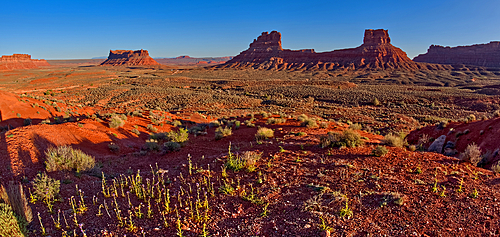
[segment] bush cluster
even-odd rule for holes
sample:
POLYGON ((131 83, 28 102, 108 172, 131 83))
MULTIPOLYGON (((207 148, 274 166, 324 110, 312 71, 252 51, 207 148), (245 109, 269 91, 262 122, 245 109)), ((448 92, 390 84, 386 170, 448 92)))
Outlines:
POLYGON ((227 127, 218 127, 215 131, 215 139, 218 140, 219 140, 225 137, 232 135, 232 129, 233 128, 225 126, 227 127))
POLYGON ((45 163, 48 172, 65 170, 72 170, 74 169, 78 172, 91 170, 95 165, 95 161, 94 157, 88 155, 81 151, 82 150, 74 149, 69 146, 60 146, 56 148, 50 147, 45 153, 47 159, 45 163))
POLYGON ((475 166, 476 166, 480 163, 482 159, 480 147, 474 143, 470 143, 465 150, 460 156, 461 160, 466 161, 468 161, 475 166))
POLYGON ((255 136, 257 141, 266 140, 264 139, 272 138, 274 135, 274 131, 271 129, 264 127, 260 127, 262 128, 259 128, 255 136))
POLYGON ((378 146, 372 150, 372 155, 379 157, 385 156, 388 152, 388 149, 386 147, 382 146, 378 146))
POLYGON ((405 145, 405 141, 403 136, 401 135, 389 134, 385 136, 383 141, 386 145, 394 147, 402 147, 405 145))
POLYGON ((330 132, 324 136, 323 135, 320 139, 320 145, 322 148, 329 147, 357 147, 362 146, 364 145, 364 141, 362 140, 360 135, 356 132, 352 130, 348 129, 349 130, 345 130, 342 134, 334 132, 330 132))

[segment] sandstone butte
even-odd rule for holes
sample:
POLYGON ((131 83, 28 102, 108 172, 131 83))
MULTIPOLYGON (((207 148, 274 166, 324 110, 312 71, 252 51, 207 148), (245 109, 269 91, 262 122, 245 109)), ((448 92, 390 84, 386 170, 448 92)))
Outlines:
POLYGON ((281 43, 281 35, 278 31, 264 32, 256 39, 251 43, 249 48, 224 64, 213 66, 213 68, 245 68, 264 69, 287 70, 325 70, 329 71, 338 70, 356 70, 360 69, 379 70, 383 69, 414 70, 424 70, 449 69, 447 66, 422 63, 417 63, 411 60, 404 51, 392 45, 387 30, 379 29, 376 30, 370 29, 365 30, 363 43, 360 47, 323 52, 316 52, 312 49, 293 50, 287 49, 283 49, 281 43))
POLYGON ((131 50, 110 50, 110 52, 107 60, 106 60, 100 65, 119 66, 123 65, 125 66, 129 66, 152 65, 161 65, 150 57, 148 51, 140 49, 135 51, 131 50))
POLYGON ((41 59, 39 60, 35 59, 31 59, 31 55, 27 54, 14 54, 12 55, 6 55, 1 57, 0 60, 0 70, 4 70, 25 69, 32 69, 37 68, 40 66, 50 66, 50 64, 45 60, 41 59))
POLYGON ((421 54, 414 58, 413 61, 418 62, 445 64, 451 64, 449 65, 459 64, 488 67, 500 68, 500 41, 493 41, 487 44, 479 44, 467 46, 447 47, 436 45, 431 45, 426 54, 421 54))

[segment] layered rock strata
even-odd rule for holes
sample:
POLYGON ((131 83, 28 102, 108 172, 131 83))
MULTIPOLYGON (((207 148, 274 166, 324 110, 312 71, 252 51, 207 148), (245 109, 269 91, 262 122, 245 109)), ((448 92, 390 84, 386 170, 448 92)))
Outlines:
POLYGON ((249 48, 224 64, 213 67, 220 68, 245 68, 264 69, 287 70, 347 70, 368 69, 372 70, 391 69, 417 70, 426 69, 444 69, 445 67, 438 65, 419 64, 408 58, 405 52, 391 44, 391 41, 387 30, 379 29, 375 30, 367 29, 364 36, 363 44, 356 48, 338 50, 317 53, 313 49, 291 50, 282 48, 281 41, 281 35, 278 31, 264 32, 256 39, 251 43, 249 48))
POLYGON ((100 64, 102 65, 113 66, 129 66, 152 65, 161 65, 150 57, 148 51, 140 49, 135 51, 131 50, 110 50, 110 52, 107 60, 100 64))
POLYGON ((493 41, 487 44, 479 44, 467 46, 449 47, 445 47, 437 45, 431 45, 426 54, 421 54, 414 58, 413 61, 420 62, 455 65, 456 64, 471 65, 475 66, 490 67, 500 68, 500 41, 493 41))
POLYGON ((41 66, 50 66, 50 64, 45 60, 41 59, 39 60, 35 59, 31 59, 31 55, 27 54, 14 54, 12 55, 6 55, 1 57, 0 60, 0 70, 4 70, 25 69, 32 69, 37 68, 41 66))

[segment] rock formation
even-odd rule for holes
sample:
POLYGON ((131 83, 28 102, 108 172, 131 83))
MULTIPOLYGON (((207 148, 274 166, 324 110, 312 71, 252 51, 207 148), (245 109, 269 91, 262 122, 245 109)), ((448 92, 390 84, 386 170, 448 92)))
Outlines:
POLYGON ((179 56, 175 58, 155 58, 156 61, 161 64, 168 65, 212 65, 224 63, 233 58, 234 57, 211 57, 199 58, 191 57, 186 55, 184 56, 179 56))
POLYGON ((413 61, 418 62, 422 62, 442 64, 460 64, 477 66, 492 67, 500 68, 500 41, 493 41, 487 44, 478 44, 469 46, 447 47, 436 45, 431 45, 426 54, 421 54, 414 58, 413 61))
POLYGON ((249 49, 245 50, 231 60, 222 65, 214 66, 216 68, 245 68, 264 69, 287 70, 347 70, 368 69, 372 70, 387 69, 401 69, 408 70, 433 69, 434 65, 420 64, 414 62, 408 58, 405 52, 391 44, 387 30, 380 29, 376 30, 369 29, 365 30, 364 41, 362 45, 356 48, 317 53, 312 49, 295 50, 283 49, 281 43, 281 35, 278 31, 264 32, 255 40, 250 45, 249 49))
POLYGON ((50 66, 50 65, 46 60, 40 59, 42 60, 31 59, 31 55, 25 54, 14 54, 10 56, 2 56, 0 59, 0 70, 26 69, 30 69, 37 68, 40 66, 50 66))
POLYGON ((100 64, 102 65, 119 66, 123 65, 128 66, 151 65, 161 65, 150 57, 148 51, 143 49, 134 51, 132 50, 110 50, 110 52, 107 60, 100 64))

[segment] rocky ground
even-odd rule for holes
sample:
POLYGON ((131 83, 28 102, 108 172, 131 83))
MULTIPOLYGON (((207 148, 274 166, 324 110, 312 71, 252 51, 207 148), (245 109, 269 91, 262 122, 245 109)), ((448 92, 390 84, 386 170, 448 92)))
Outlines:
POLYGON ((473 141, 494 157, 498 119, 494 117, 498 106, 498 96, 480 93, 483 87, 496 84, 494 78, 471 82, 463 79, 455 87, 406 85, 377 85, 373 82, 354 82, 356 77, 329 77, 324 73, 242 70, 221 70, 84 66, 1 72, 0 175, 4 184, 11 180, 23 183, 28 199, 37 173, 45 171, 45 152, 50 147, 69 145, 95 157, 97 168, 87 172, 64 171, 48 172, 49 176, 61 181, 61 191, 51 210, 41 201, 29 204, 35 216, 28 227, 31 236, 40 236, 44 230, 48 235, 107 236, 204 236, 368 236, 500 236, 499 175, 489 170, 489 166, 478 167, 455 158, 473 141), (184 127, 191 130, 188 140, 179 151, 166 152, 147 142, 152 134, 179 130, 184 127), (321 147, 321 138, 329 132, 342 132, 350 128, 360 135, 365 145, 353 148, 321 147), (384 145, 384 135, 392 132, 411 132, 407 139, 409 145, 419 145, 419 140, 425 133, 428 138, 422 145, 422 151, 384 145), (456 144, 457 155, 453 157, 425 151, 440 134, 456 144), (228 159, 260 153, 253 166, 235 170, 228 166, 228 159), (123 127, 109 128, 111 113, 125 114, 127 118, 123 127), (274 137, 258 140, 255 135, 260 126, 274 130, 274 137), (232 134, 221 139, 215 139, 216 129, 231 126, 232 134), (318 126, 303 127, 300 114, 314 118, 318 126), (389 153, 379 158, 371 153, 379 145, 386 147, 389 153), (73 211, 72 199, 77 207, 86 207, 73 211), (140 180, 141 185, 134 185, 132 181, 140 180))

